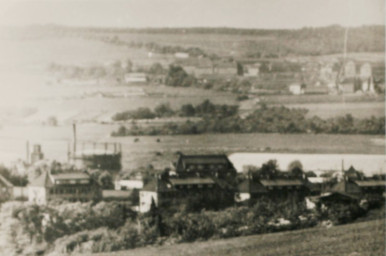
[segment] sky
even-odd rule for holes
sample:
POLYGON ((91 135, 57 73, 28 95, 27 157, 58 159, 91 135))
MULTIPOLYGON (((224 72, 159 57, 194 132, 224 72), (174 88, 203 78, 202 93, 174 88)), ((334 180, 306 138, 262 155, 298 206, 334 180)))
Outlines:
POLYGON ((228 27, 253 28, 293 28, 326 26, 334 24, 345 26, 358 26, 372 24, 384 24, 385 0, 0 0, 0 25, 21 26, 35 24, 56 24, 72 26, 114 27, 228 27))

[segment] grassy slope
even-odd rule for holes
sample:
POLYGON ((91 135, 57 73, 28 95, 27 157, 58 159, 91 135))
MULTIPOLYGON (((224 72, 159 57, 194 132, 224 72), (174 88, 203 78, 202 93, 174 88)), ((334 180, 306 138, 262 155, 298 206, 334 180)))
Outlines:
POLYGON ((102 256, 114 256, 133 255, 137 256, 154 255, 172 255, 176 256, 180 255, 223 256, 231 255, 248 256, 257 255, 261 256, 286 255, 308 256, 325 255, 337 256, 344 255, 350 255, 355 252, 360 253, 352 255, 384 255, 385 249, 385 245, 384 241, 385 231, 384 219, 334 227, 329 229, 323 228, 315 228, 296 231, 244 237, 213 241, 157 247, 141 248, 133 250, 120 252, 96 254, 102 256))

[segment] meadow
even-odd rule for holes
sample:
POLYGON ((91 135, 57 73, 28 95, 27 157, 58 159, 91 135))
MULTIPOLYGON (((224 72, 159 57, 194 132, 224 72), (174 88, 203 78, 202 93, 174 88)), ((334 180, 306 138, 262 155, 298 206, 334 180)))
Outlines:
POLYGON ((246 256, 267 256, 286 255, 309 256, 325 256, 356 255, 367 256, 384 255, 385 249, 384 236, 385 238, 385 230, 384 219, 370 221, 340 226, 335 226, 330 228, 320 227, 302 230, 260 235, 256 235, 244 237, 202 242, 190 243, 174 245, 165 245, 161 247, 156 247, 142 248, 119 252, 94 254, 97 256, 126 256, 134 255, 138 256, 153 255, 172 255, 176 256, 180 255, 225 256, 231 255, 246 256))
POLYGON ((292 104, 284 105, 291 108, 305 108, 309 110, 306 117, 318 116, 324 119, 334 117, 343 116, 350 113, 353 117, 360 118, 368 118, 372 116, 379 117, 384 116, 385 112, 385 102, 357 102, 355 103, 351 102, 346 103, 320 103, 292 104))
MULTIPOLYGON (((151 164, 156 168, 162 169, 170 166, 170 162, 177 158, 176 152, 193 153, 199 154, 206 153, 264 152, 332 154, 384 154, 384 136, 358 135, 302 134, 214 134, 167 136, 110 137, 111 131, 116 130, 120 125, 78 124, 77 129, 79 145, 78 149, 82 149, 81 142, 118 142, 122 144, 123 158, 123 170, 127 171, 151 164)), ((55 127, 35 125, 27 126, 4 126, 0 131, 0 162, 8 163, 19 158, 25 158, 25 144, 28 139, 31 145, 37 143, 41 144, 46 158, 67 161, 68 144, 72 138, 72 126, 66 125, 55 127)))

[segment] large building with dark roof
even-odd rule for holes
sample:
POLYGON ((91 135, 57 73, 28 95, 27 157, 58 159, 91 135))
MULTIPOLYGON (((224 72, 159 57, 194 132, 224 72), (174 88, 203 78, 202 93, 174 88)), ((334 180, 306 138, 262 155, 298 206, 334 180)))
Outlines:
POLYGON ((101 191, 97 184, 95 184, 87 173, 81 172, 77 172, 53 174, 45 172, 31 182, 28 187, 28 193, 29 201, 38 204, 45 204, 51 200, 64 200, 73 202, 76 201, 88 201, 101 198, 101 191))
POLYGON ((331 191, 345 193, 362 198, 373 199, 381 199, 385 192, 386 181, 381 177, 378 179, 363 176, 363 173, 356 171, 352 166, 344 172, 343 179, 332 187, 331 191))
POLYGON ((305 184, 305 180, 298 178, 279 177, 270 179, 266 178, 254 179, 250 177, 239 183, 238 188, 238 193, 236 199, 238 201, 252 200, 250 202, 263 196, 267 197, 273 200, 303 199, 302 198, 309 194, 309 190, 305 184))
POLYGON ((164 202, 172 200, 181 203, 195 196, 208 195, 218 196, 219 198, 228 197, 233 199, 235 188, 233 184, 235 181, 236 171, 232 164, 229 160, 226 155, 185 155, 181 154, 178 159, 175 165, 175 175, 171 176, 167 175, 160 176, 146 184, 140 192, 140 211, 145 212, 149 211, 153 203, 157 206, 163 205, 164 202))
POLYGON ((185 176, 195 176, 204 177, 208 176, 215 177, 222 179, 235 177, 237 172, 233 165, 225 154, 211 155, 188 155, 180 154, 176 164, 176 171, 177 175, 184 177, 185 176))

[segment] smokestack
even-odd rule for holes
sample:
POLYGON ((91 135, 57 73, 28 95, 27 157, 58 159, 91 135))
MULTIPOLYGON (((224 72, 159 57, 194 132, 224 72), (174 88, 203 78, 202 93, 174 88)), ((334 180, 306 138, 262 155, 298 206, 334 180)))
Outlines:
POLYGON ((76 151, 76 146, 77 142, 76 137, 76 125, 77 124, 73 123, 73 154, 75 157, 76 151))
POLYGON ((29 142, 27 139, 26 146, 26 162, 29 163, 30 163, 29 157, 30 157, 29 142))
POLYGON ((67 143, 67 159, 69 163, 71 159, 71 143, 69 140, 67 143))

